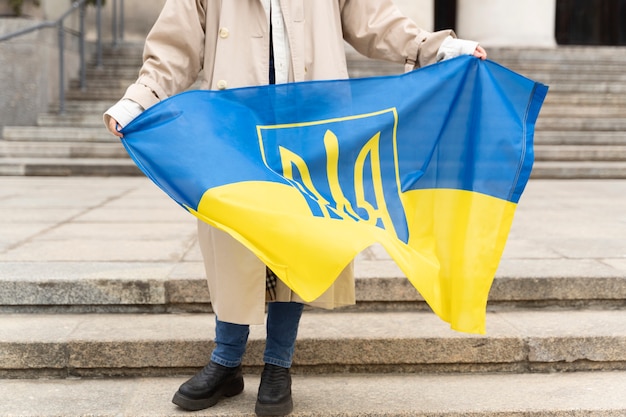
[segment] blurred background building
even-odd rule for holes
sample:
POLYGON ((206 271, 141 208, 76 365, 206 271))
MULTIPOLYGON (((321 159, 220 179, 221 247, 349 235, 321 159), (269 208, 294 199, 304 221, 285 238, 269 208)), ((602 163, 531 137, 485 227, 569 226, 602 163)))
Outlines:
MULTIPOLYGON (((488 46, 554 46, 558 44, 567 45, 626 45, 626 0, 526 0, 522 1, 500 0, 395 0, 399 7, 422 27, 430 30, 454 27, 460 37, 477 40, 488 46)), ((152 0, 149 4, 140 0, 124 0, 126 35, 129 39, 142 39, 155 19, 164 0, 152 0)), ((112 4, 106 4, 105 22, 111 19, 112 4)), ((105 23, 106 28, 111 27, 105 23)))

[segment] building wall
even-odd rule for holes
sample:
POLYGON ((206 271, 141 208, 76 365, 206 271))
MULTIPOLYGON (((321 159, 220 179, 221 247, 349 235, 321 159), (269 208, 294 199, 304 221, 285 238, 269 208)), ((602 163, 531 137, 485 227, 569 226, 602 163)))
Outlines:
POLYGON ((556 0, 526 0, 522 1, 500 0, 457 0, 458 9, 457 14, 457 33, 459 37, 478 41, 487 46, 530 46, 551 47, 556 45, 555 38, 555 24, 556 0))
MULTIPOLYGON (((35 125, 38 113, 48 112, 49 104, 58 101, 59 87, 59 65, 58 30, 51 28, 46 28, 0 43, 0 128, 5 125, 35 125)), ((0 17, 0 34, 6 34, 32 27, 43 20, 56 20, 62 12, 68 10, 71 3, 64 0, 48 0, 39 7, 32 7, 29 3, 24 10, 25 17, 0 17)), ((67 71, 64 80, 67 86, 70 77, 74 79, 79 70, 78 43, 75 37, 66 34, 65 66, 67 71)), ((66 22, 66 27, 77 28, 78 17, 72 15, 66 22)), ((0 14, 4 14, 1 8, 0 14)))

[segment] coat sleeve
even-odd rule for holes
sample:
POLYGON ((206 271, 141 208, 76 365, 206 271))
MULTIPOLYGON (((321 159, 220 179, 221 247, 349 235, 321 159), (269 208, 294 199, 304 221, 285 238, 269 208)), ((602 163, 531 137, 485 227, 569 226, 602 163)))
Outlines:
POLYGON ((340 0, 341 15, 344 39, 360 53, 370 58, 379 59, 406 64, 408 70, 435 63, 440 44, 449 36, 456 37, 452 30, 430 32, 420 28, 400 11, 392 0, 340 0))
POLYGON ((138 80, 127 89, 124 97, 132 100, 138 103, 145 109, 170 96, 185 90, 195 82, 202 67, 204 50, 206 11, 206 0, 167 0, 157 20, 146 38, 143 55, 143 64, 140 71, 138 80))

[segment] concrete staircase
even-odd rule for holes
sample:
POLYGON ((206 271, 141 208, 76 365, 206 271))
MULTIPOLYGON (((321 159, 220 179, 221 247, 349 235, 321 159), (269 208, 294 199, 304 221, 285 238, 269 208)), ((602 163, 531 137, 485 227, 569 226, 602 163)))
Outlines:
MULTIPOLYGON (((626 181, 560 181, 532 180, 524 197, 490 295, 487 335, 469 335, 453 332, 428 309, 423 301, 380 247, 367 248, 356 260, 357 306, 333 312, 307 310, 303 316, 294 361, 295 416, 395 416, 488 417, 521 416, 541 417, 574 416, 597 417, 626 415, 626 278, 623 211, 626 181)), ((48 178, 0 177, 0 376, 0 416, 170 416, 183 414, 168 402, 180 383, 206 363, 213 346, 213 317, 195 233, 195 221, 144 178, 48 178)), ((254 325, 244 361, 247 387, 243 396, 224 401, 215 408, 194 415, 235 417, 252 415, 264 343, 264 328, 254 325)))
MULTIPOLYGON (((490 49, 490 58, 531 78, 549 85, 550 91, 538 122, 535 147, 536 162, 533 174, 534 178, 626 178, 626 94, 626 76, 623 71, 626 61, 626 48, 594 47, 561 47, 557 49, 490 49)), ((140 65, 141 45, 130 44, 105 51, 103 68, 90 67, 87 76, 87 90, 81 91, 75 81, 67 95, 67 113, 59 116, 53 106, 49 113, 40 115, 37 126, 4 126, 0 141, 0 175, 136 175, 140 174, 116 139, 106 132, 101 121, 101 114, 122 95, 124 90, 136 77, 140 65)), ((402 66, 364 59, 352 51, 348 51, 350 72, 353 78, 402 72, 402 66)))

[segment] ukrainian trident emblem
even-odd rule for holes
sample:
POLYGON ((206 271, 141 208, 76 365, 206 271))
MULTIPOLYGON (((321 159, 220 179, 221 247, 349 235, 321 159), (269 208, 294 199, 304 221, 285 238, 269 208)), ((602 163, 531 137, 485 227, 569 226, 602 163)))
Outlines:
POLYGON ((398 118, 394 108, 373 113, 319 121, 265 126, 258 126, 257 131, 264 162, 270 169, 297 189, 303 195, 313 215, 338 220, 365 222, 386 230, 406 243, 408 239, 407 223, 401 200, 396 137, 398 118))

